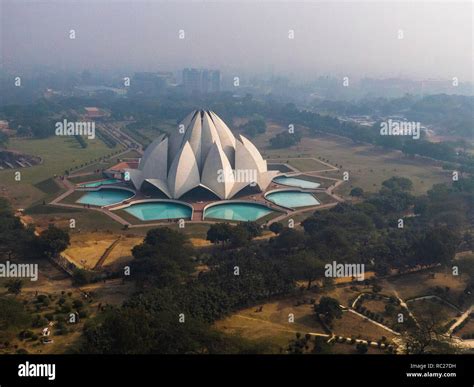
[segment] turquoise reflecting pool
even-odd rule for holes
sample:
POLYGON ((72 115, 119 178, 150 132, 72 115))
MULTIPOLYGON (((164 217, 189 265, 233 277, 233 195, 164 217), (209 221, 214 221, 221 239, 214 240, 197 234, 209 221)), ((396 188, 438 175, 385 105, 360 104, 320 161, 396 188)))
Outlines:
POLYGON ((254 221, 273 212, 273 211, 262 205, 251 203, 224 203, 222 204, 218 204, 206 209, 204 213, 204 218, 222 219, 226 220, 243 221, 254 221))
POLYGON ((117 179, 105 179, 107 180, 102 180, 89 183, 80 184, 80 187, 84 187, 88 188, 92 187, 96 187, 107 184, 113 184, 121 182, 121 180, 117 179))
POLYGON ((309 206, 314 206, 320 204, 320 203, 311 193, 294 191, 279 191, 281 192, 276 192, 266 195, 266 199, 278 205, 281 205, 285 207, 292 208, 302 207, 309 206))
POLYGON ((79 199, 77 203, 93 205, 98 206, 104 206, 121 202, 126 199, 130 198, 135 195, 131 192, 126 190, 105 188, 97 191, 92 191, 88 192, 79 199))
POLYGON ((285 185, 297 187, 301 188, 312 189, 318 188, 321 184, 314 182, 298 178, 292 177, 280 176, 273 179, 274 182, 285 185))
POLYGON ((164 202, 150 202, 148 203, 144 203, 134 204, 124 209, 124 211, 143 221, 170 219, 190 219, 192 215, 192 211, 190 207, 178 203, 164 202))

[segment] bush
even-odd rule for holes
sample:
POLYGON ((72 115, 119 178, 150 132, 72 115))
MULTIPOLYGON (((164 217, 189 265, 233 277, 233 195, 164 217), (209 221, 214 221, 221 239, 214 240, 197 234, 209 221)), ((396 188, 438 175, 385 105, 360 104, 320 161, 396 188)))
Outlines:
POLYGON ((93 282, 95 279, 95 274, 89 271, 82 269, 75 269, 72 276, 73 281, 73 285, 78 286, 84 285, 88 283, 93 282))
POLYGON ((79 309, 83 307, 84 304, 82 300, 74 300, 72 305, 75 309, 79 309))
POLYGON ((19 333, 19 338, 22 340, 28 339, 32 337, 34 333, 30 330, 24 330, 19 333))

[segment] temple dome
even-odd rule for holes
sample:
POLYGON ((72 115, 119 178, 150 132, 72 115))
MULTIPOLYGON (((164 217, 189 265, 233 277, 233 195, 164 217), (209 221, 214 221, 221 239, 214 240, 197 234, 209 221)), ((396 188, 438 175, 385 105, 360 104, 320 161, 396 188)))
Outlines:
POLYGON ((216 195, 221 199, 229 199, 248 186, 255 186, 262 191, 267 188, 276 172, 267 170, 267 164, 257 149, 248 139, 241 135, 237 139, 225 123, 213 111, 195 110, 185 117, 180 123, 175 131, 170 136, 160 136, 147 147, 137 169, 130 169, 126 170, 135 188, 139 190, 145 181, 154 186, 170 198, 177 199, 198 186, 208 190, 216 195))

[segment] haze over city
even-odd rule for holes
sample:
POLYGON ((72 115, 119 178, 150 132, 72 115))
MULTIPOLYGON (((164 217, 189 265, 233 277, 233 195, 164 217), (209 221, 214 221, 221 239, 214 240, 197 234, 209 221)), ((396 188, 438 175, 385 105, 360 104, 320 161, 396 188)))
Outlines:
POLYGON ((109 71, 170 71, 188 67, 209 67, 231 72, 283 75, 303 79, 324 75, 363 77, 395 77, 417 79, 451 79, 456 76, 462 81, 472 81, 472 2, 466 2, 319 2, 268 2, 252 3, 243 1, 197 2, 134 1, 120 2, 91 1, 33 2, 3 0, 1 6, 2 64, 8 71, 23 70, 39 66, 72 70, 91 69, 109 71), (76 39, 70 39, 69 31, 75 29, 76 39), (184 31, 184 39, 179 39, 180 30, 184 31), (290 30, 294 31, 294 39, 289 38, 290 30))
POLYGON ((381 385, 387 379, 396 385, 415 384, 472 385, 472 356, 474 352, 474 148, 473 5, 472 1, 365 0, 301 1, 229 0, 0 0, 0 387, 50 379, 59 385, 121 382, 189 377, 209 382, 217 370, 241 386, 261 376, 265 386, 278 385, 285 374, 296 379, 305 374, 313 384, 330 379, 338 385, 381 385))

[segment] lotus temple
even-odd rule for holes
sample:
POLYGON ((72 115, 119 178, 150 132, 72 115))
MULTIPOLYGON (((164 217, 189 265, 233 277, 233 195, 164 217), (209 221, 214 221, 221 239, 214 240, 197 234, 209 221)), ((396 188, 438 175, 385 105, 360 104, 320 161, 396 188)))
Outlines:
POLYGON ((339 180, 303 173, 285 163, 267 163, 255 145, 243 135, 235 135, 222 119, 214 112, 207 110, 195 110, 182 119, 172 133, 160 135, 143 151, 140 158, 124 160, 102 171, 102 178, 71 185, 70 191, 50 204, 92 209, 103 212, 125 226, 137 227, 150 224, 184 220, 193 222, 238 221, 257 221, 268 224, 277 219, 283 219, 293 213, 322 206, 321 196, 332 195, 331 191, 339 180))

